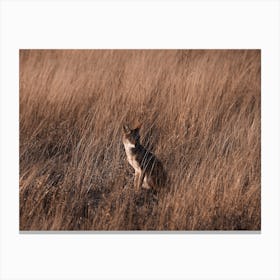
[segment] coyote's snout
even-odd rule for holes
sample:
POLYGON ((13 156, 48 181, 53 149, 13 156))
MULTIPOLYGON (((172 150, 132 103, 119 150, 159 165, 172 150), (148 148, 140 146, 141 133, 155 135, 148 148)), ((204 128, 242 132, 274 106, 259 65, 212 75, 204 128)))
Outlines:
POLYGON ((166 173, 161 162, 150 152, 143 147, 140 143, 140 133, 139 135, 140 126, 134 129, 130 129, 127 125, 123 125, 123 142, 125 149, 128 161, 135 171, 134 185, 138 191, 142 187, 148 189, 152 188, 155 189, 160 188, 165 186, 166 182, 166 173))

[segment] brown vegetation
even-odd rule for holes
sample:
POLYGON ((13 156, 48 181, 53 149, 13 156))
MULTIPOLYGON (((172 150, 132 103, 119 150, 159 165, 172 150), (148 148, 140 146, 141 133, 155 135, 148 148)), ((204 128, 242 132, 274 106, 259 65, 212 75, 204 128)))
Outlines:
POLYGON ((20 230, 235 230, 240 229, 259 230, 261 225, 260 146, 260 51, 256 50, 20 50, 20 230), (133 187, 133 170, 127 162, 121 139, 122 123, 127 122, 131 124, 137 121, 144 122, 141 131, 142 143, 160 158, 168 172, 171 190, 157 197, 150 195, 146 190, 136 193, 133 187))

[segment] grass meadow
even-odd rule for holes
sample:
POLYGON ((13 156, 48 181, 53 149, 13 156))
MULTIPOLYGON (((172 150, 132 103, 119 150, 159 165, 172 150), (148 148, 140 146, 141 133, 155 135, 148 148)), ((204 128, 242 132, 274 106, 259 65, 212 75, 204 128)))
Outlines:
POLYGON ((261 230, 261 50, 20 50, 20 160, 19 192, 20 196, 20 230, 96 230, 100 231, 115 230, 261 230), (134 171, 127 161, 121 138, 123 123, 132 125, 141 121, 141 142, 161 160, 169 176, 169 189, 156 195, 150 195, 146 189, 136 192, 133 186, 134 171))

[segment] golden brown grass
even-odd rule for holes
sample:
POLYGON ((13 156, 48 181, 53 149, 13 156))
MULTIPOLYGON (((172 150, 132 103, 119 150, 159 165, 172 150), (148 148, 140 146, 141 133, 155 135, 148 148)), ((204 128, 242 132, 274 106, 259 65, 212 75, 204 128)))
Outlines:
POLYGON ((259 230, 261 225, 260 149, 260 51, 256 50, 20 50, 20 230, 234 230, 238 229, 259 230), (133 170, 127 162, 121 139, 121 128, 124 121, 131 124, 142 120, 142 142, 162 160, 170 178, 170 190, 155 198, 144 191, 136 193, 133 187, 133 170))

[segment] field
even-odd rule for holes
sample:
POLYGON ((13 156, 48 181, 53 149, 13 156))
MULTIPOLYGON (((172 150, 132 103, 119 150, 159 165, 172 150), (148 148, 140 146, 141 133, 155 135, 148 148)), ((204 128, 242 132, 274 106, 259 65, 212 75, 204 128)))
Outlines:
POLYGON ((20 230, 215 230, 261 230, 261 54, 259 50, 20 50, 20 177, 19 181, 20 203, 20 230), (141 137, 142 144, 151 150, 163 163, 169 178, 169 188, 157 194, 143 190, 136 192, 133 186, 133 170, 127 160, 121 138, 123 123, 133 125, 142 122, 141 137))

